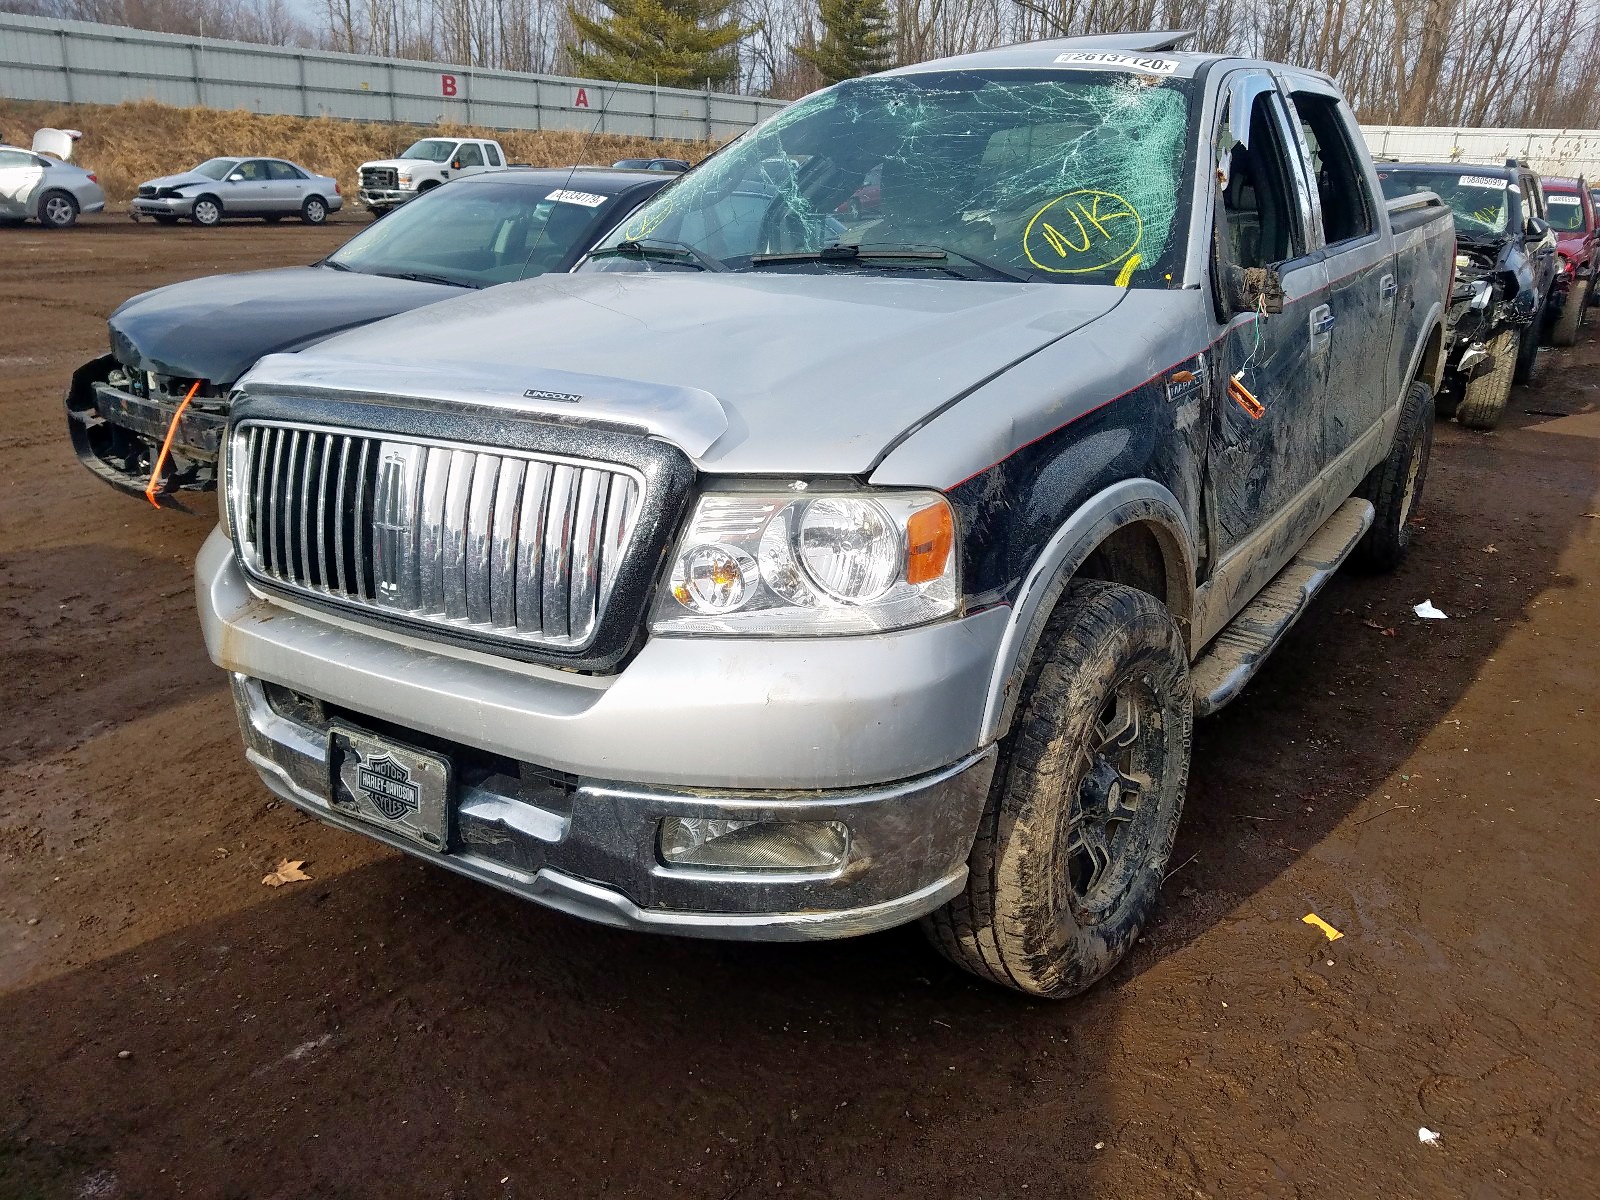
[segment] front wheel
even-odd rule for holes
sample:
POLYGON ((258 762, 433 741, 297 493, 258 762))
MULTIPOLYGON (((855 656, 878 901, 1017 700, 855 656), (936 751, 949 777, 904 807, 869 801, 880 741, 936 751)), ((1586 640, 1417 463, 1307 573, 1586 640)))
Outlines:
POLYGON ((222 208, 220 202, 209 196, 202 196, 195 201, 191 211, 191 216, 195 224, 205 227, 215 227, 222 218, 222 208))
POLYGON ((63 229, 71 227, 76 222, 79 210, 76 201, 69 193, 62 191, 51 191, 42 198, 39 207, 39 220, 42 225, 51 229, 63 229))
POLYGON ((1001 760, 969 861, 965 890, 923 921, 935 947, 955 964, 976 975, 1031 995, 1064 999, 1090 988, 1125 955, 1154 907, 1175 838, 1186 789, 1193 712, 1184 642, 1173 618, 1155 597, 1125 586, 1083 579, 1068 585, 1050 621, 1023 690, 1014 727, 1002 745, 1001 760))
POLYGON ((1547 313, 1542 308, 1534 319, 1523 331, 1516 352, 1514 382, 1526 384, 1534 381, 1539 367, 1538 348, 1547 313))
POLYGON ((1521 347, 1533 338, 1530 328, 1520 332, 1512 328, 1503 329, 1492 338, 1487 347, 1492 358, 1491 369, 1467 381, 1463 398, 1456 411, 1456 419, 1466 427, 1481 430, 1493 430, 1500 420, 1508 401, 1520 356, 1521 347))
POLYGON ((326 221, 328 214, 326 203, 319 197, 312 196, 306 199, 302 207, 301 217, 303 222, 309 225, 321 225, 326 221))
POLYGON ((1575 278, 1570 284, 1565 302, 1553 329, 1552 344, 1559 347, 1570 347, 1576 343, 1588 299, 1589 280, 1575 278))

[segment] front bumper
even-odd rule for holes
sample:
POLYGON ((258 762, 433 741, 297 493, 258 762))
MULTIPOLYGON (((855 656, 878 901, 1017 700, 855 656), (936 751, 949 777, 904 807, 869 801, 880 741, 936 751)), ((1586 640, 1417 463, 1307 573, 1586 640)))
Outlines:
POLYGON ((807 940, 853 936, 902 924, 932 911, 960 890, 967 876, 966 860, 994 770, 993 746, 930 775, 878 788, 808 793, 677 791, 579 779, 566 785, 463 770, 452 801, 448 851, 437 853, 384 828, 349 816, 331 805, 327 726, 301 708, 279 710, 259 681, 235 674, 231 683, 249 761, 272 792, 328 824, 372 837, 445 868, 575 916, 622 928, 737 940, 807 940), (660 822, 671 816, 741 820, 838 821, 850 828, 846 861, 826 874, 777 874, 668 867, 657 856, 660 822))
MULTIPOLYGON (((70 440, 78 459, 90 472, 122 493, 143 497, 148 481, 149 467, 146 462, 165 439, 180 402, 166 397, 139 397, 93 377, 106 371, 109 359, 90 361, 76 373, 64 399, 70 440)), ((180 419, 173 443, 173 452, 188 459, 214 463, 226 423, 226 414, 204 411, 191 406, 180 419)), ((170 498, 170 492, 158 491, 157 497, 164 504, 179 507, 170 498)), ((213 481, 187 490, 215 490, 213 481)))
POLYGON ((588 676, 428 641, 252 592, 220 530, 205 543, 196 566, 202 628, 213 660, 230 672, 249 759, 273 791, 308 812, 535 901, 612 925, 726 938, 793 939, 846 936, 910 921, 959 891, 994 768, 994 747, 980 745, 982 707, 1007 616, 1005 609, 890 634, 832 639, 653 638, 613 676, 588 676), (448 755, 457 766, 451 842, 442 855, 332 807, 326 730, 335 720, 448 755), (826 875, 770 874, 666 866, 656 851, 662 820, 667 817, 843 823, 849 832, 847 857, 826 875))
POLYGON ((128 208, 130 215, 139 216, 169 216, 177 218, 191 217, 195 198, 194 196, 170 198, 136 198, 130 201, 128 208))
POLYGON ((378 208, 392 208, 404 204, 417 196, 417 191, 396 189, 374 189, 362 188, 359 192, 359 198, 362 204, 369 209, 378 208))

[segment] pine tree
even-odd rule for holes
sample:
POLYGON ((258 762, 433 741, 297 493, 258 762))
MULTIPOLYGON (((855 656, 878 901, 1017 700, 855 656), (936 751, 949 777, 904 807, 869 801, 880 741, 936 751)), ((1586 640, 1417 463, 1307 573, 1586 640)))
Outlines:
POLYGON ((795 47, 796 54, 814 66, 827 84, 885 70, 893 65, 893 34, 887 0, 820 0, 819 15, 824 31, 817 45, 795 47))
POLYGON ((611 15, 597 21, 569 4, 569 13, 581 44, 568 47, 575 73, 607 80, 687 88, 726 84, 737 76, 738 62, 734 44, 758 30, 760 25, 742 26, 733 11, 739 0, 602 0, 611 15))

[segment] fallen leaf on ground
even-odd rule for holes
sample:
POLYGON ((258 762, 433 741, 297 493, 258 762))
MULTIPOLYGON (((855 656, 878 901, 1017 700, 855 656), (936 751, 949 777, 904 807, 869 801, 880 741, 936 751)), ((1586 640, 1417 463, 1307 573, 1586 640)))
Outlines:
POLYGON ((262 883, 271 887, 278 887, 290 882, 309 880, 313 878, 301 870, 305 860, 289 860, 285 859, 280 862, 275 870, 263 877, 262 883))
POLYGON ((1498 553, 1497 546, 1490 544, 1482 548, 1483 553, 1491 554, 1498 553))

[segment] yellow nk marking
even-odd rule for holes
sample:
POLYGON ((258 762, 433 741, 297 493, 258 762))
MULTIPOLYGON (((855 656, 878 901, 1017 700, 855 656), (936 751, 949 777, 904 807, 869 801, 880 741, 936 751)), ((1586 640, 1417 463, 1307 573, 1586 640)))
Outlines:
POLYGON ((1074 213, 1068 211, 1067 215, 1072 218, 1078 226, 1078 232, 1082 239, 1081 245, 1065 236, 1048 222, 1042 223, 1042 236, 1059 257, 1068 258, 1070 253, 1081 253, 1089 248, 1090 238, 1082 223, 1074 213))

